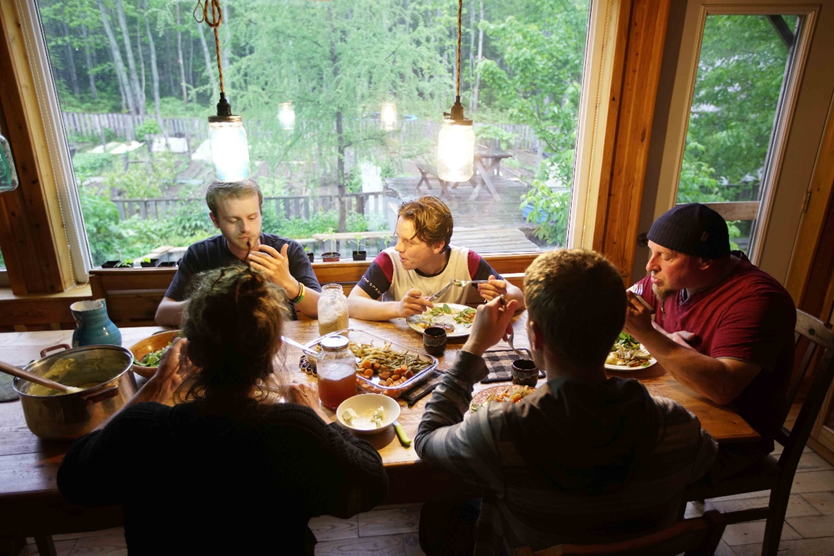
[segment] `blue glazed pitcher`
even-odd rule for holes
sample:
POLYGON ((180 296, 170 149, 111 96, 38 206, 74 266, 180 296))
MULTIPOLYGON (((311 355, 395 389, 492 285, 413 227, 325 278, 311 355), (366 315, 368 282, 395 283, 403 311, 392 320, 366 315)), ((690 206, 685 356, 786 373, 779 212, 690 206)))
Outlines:
POLYGON ((107 344, 121 346, 122 340, 120 331, 108 316, 104 298, 90 301, 81 301, 71 304, 70 309, 77 325, 72 338, 72 347, 107 344))

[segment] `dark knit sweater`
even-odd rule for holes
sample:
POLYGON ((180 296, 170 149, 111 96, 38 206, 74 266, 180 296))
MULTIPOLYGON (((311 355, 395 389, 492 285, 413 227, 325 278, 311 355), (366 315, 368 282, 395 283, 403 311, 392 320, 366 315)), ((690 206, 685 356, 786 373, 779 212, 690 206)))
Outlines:
POLYGON ((311 554, 315 540, 307 525, 309 518, 325 514, 345 518, 374 507, 387 496, 388 480, 378 453, 370 444, 356 438, 337 424, 326 425, 311 409, 293 403, 264 406, 236 419, 202 415, 197 404, 182 404, 172 408, 156 403, 139 403, 124 410, 102 431, 91 433, 77 440, 68 452, 58 474, 58 487, 69 502, 80 505, 123 504, 126 538, 130 554, 195 553, 250 553, 311 554))

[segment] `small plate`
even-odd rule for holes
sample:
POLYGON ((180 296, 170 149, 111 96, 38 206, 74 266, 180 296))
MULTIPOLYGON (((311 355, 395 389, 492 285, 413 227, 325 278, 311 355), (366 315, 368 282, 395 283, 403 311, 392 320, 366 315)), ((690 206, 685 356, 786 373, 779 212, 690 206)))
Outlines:
MULTIPOLYGON (((481 406, 487 399, 491 395, 495 395, 507 391, 514 393, 517 391, 522 391, 527 392, 526 396, 531 394, 537 389, 527 386, 523 386, 511 384, 496 386, 490 387, 480 391, 474 395, 470 404, 470 408, 468 413, 475 413, 471 408, 475 405, 481 406)), ((497 403, 508 403, 506 402, 494 402, 497 403)), ((479 411, 482 409, 480 406, 479 411)))
POLYGON ((629 372, 636 371, 648 368, 656 364, 657 360, 653 357, 647 360, 649 364, 645 365, 630 367, 625 365, 620 365, 604 364, 604 367, 609 370, 620 372, 629 372))
MULTIPOLYGON (((442 324, 446 324, 454 326, 454 331, 447 331, 447 338, 460 338, 468 336, 472 325, 465 326, 454 321, 454 316, 463 310, 470 308, 465 305, 450 303, 437 303, 434 307, 441 307, 444 305, 448 306, 452 312, 448 314, 440 315, 436 317, 425 317, 431 319, 433 325, 442 324)), ((420 325, 420 319, 424 317, 428 311, 418 315, 412 315, 406 319, 407 324, 414 330, 418 332, 422 335, 426 328, 420 325)))

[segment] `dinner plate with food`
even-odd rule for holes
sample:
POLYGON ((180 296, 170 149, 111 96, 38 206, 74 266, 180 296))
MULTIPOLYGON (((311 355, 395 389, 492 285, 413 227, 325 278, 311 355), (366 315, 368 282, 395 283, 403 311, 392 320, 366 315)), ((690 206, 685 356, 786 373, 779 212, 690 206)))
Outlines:
POLYGON ((621 332, 617 340, 613 346, 605 361, 605 368, 619 372, 637 370, 649 367, 657 363, 656 359, 649 354, 645 347, 629 334, 621 332))
POLYGON ((409 326, 414 330, 422 334, 427 327, 440 327, 447 331, 447 338, 458 338, 468 336, 476 313, 476 309, 463 305, 448 303, 435 304, 433 308, 427 310, 421 314, 411 316, 406 319, 409 326))
POLYGON ((480 391, 473 396, 470 406, 470 413, 474 413, 489 406, 491 403, 520 403, 524 398, 533 393, 537 389, 527 386, 511 384, 491 387, 480 391))

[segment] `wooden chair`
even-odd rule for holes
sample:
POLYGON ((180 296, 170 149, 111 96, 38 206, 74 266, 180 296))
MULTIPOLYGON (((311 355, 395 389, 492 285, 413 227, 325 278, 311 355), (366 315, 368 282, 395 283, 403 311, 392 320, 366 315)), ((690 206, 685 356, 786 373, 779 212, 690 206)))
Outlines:
POLYGON ((748 510, 724 514, 712 509, 699 518, 687 519, 665 529, 630 540, 594 545, 558 545, 538 551, 525 547, 516 551, 517 556, 570 556, 575 555, 618 556, 673 556, 684 553, 688 556, 712 555, 715 550, 727 525, 756 519, 748 510))
POLYGON ((778 459, 771 455, 758 464, 716 484, 709 484, 708 480, 703 480, 686 490, 686 500, 705 500, 711 498, 765 490, 771 490, 768 507, 751 510, 754 519, 767 519, 762 552, 762 556, 773 556, 777 552, 794 476, 804 447, 817 418, 834 376, 834 332, 826 328, 823 322, 797 309, 797 321, 795 329, 798 349, 804 344, 803 338, 810 341, 794 374, 792 384, 787 396, 788 408, 795 398, 800 385, 811 367, 815 369, 811 374, 814 380, 791 431, 782 426, 775 439, 784 449, 778 459))

